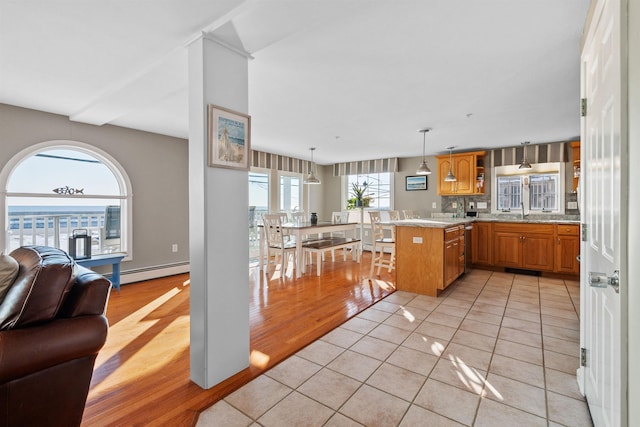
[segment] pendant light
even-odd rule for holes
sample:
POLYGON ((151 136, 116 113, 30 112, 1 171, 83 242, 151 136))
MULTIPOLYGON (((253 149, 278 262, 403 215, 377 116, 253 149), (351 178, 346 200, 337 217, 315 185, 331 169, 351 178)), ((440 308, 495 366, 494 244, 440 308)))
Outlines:
POLYGON ((455 146, 451 146, 446 148, 450 151, 450 154, 449 171, 447 175, 444 179, 445 182, 455 182, 458 180, 455 176, 452 171, 452 151, 455 146))
POLYGON ((423 148, 422 161, 416 172, 416 175, 427 175, 431 174, 431 171, 428 166, 425 157, 425 153, 426 133, 428 132, 432 129, 430 128, 426 128, 424 129, 420 129, 419 132, 423 133, 423 148))
POLYGON ((519 167, 519 169, 531 169, 532 167, 528 160, 527 159, 527 147, 530 143, 531 142, 527 141, 520 144, 523 145, 523 159, 519 167))
POLYGON ((309 175, 304 179, 304 183, 307 184, 319 184, 322 182, 315 176, 314 171, 314 167, 313 154, 316 148, 315 147, 311 147, 310 149, 311 153, 311 162, 309 175))

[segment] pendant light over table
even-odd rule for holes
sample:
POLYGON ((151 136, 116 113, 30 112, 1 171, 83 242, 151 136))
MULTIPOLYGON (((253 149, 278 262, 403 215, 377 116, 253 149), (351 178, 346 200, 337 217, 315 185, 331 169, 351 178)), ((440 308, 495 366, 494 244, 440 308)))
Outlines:
POLYGON ((311 147, 310 149, 311 153, 311 161, 309 175, 305 178, 303 182, 306 184, 320 184, 321 182, 315 175, 314 171, 314 167, 313 154, 316 148, 315 147, 311 147))
POLYGON ((428 132, 432 129, 430 128, 426 128, 424 129, 420 129, 419 132, 423 133, 423 150, 422 161, 416 172, 416 175, 427 175, 431 174, 431 171, 428 166, 425 157, 425 153, 426 133, 428 132))

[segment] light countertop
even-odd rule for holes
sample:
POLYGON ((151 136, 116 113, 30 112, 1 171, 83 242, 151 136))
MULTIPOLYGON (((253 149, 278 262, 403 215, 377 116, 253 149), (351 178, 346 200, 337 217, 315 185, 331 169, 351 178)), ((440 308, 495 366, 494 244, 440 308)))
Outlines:
POLYGON ((529 217, 523 218, 499 218, 477 217, 466 217, 464 218, 442 218, 420 219, 413 219, 393 221, 390 223, 396 226, 413 227, 444 228, 455 225, 461 225, 470 224, 476 222, 491 222, 520 223, 543 224, 575 224, 579 225, 580 221, 576 219, 560 219, 529 217))
POLYGON ((412 219, 393 221, 390 223, 396 226, 415 227, 438 228, 445 228, 456 225, 462 225, 472 223, 475 221, 475 218, 438 218, 436 219, 412 219))
POLYGON ((479 217, 475 218, 475 221, 480 222, 499 222, 522 223, 534 223, 546 224, 550 223, 555 224, 580 224, 580 219, 562 219, 546 218, 538 216, 528 216, 523 219, 521 218, 497 218, 479 217))

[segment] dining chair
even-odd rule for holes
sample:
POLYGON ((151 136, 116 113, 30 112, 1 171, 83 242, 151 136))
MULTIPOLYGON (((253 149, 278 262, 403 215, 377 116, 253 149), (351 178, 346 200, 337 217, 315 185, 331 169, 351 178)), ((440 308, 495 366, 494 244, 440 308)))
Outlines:
POLYGON ((396 221, 400 220, 400 215, 399 211, 395 210, 391 210, 389 211, 388 212, 389 220, 392 221, 396 221))
POLYGON ((282 224, 289 222, 288 212, 278 212, 277 214, 279 217, 282 224))
MULTIPOLYGON (((278 212, 277 214, 280 218, 280 222, 281 224, 285 224, 291 222, 289 216, 290 215, 286 212, 278 212)), ((289 230, 284 229, 280 232, 282 232, 284 237, 286 241, 293 241, 296 239, 289 232, 289 230)))
POLYGON ((256 206, 249 206, 248 211, 248 219, 249 235, 249 239, 250 243, 258 241, 258 234, 256 224, 256 206))
POLYGON ((420 214, 418 211, 410 210, 403 210, 402 213, 404 215, 404 219, 416 219, 420 218, 420 214))
POLYGON ((347 223, 349 218, 349 212, 347 211, 335 211, 337 212, 332 212, 332 223, 347 223))
MULTIPOLYGON (((349 211, 333 211, 332 214, 332 223, 337 224, 345 223, 345 224, 349 222, 349 211)), ((331 237, 341 237, 345 238, 347 237, 351 237, 355 238, 355 236, 347 236, 345 231, 337 231, 331 233, 331 237)), ((332 261, 335 261, 335 249, 331 250, 332 261)), ((343 252, 346 257, 347 248, 343 248, 343 252)))
POLYGON ((299 212, 292 212, 289 214, 291 222, 292 222, 296 224, 301 224, 307 222, 306 214, 303 210, 299 212))
POLYGON ((283 233, 281 215, 279 214, 264 214, 262 217, 267 242, 268 254, 268 260, 273 255, 275 258, 276 269, 280 259, 281 271, 286 271, 286 262, 288 262, 288 255, 291 254, 293 258, 293 264, 295 267, 296 259, 296 246, 295 241, 287 239, 285 233, 283 233))
POLYGON ((374 268, 378 266, 377 275, 379 275, 382 267, 388 268, 389 273, 395 268, 395 227, 391 227, 391 237, 385 237, 384 228, 382 224, 380 212, 378 211, 369 211, 371 228, 372 230, 372 258, 370 272, 370 276, 373 276, 374 268), (385 249, 390 252, 389 258, 385 257, 385 249))

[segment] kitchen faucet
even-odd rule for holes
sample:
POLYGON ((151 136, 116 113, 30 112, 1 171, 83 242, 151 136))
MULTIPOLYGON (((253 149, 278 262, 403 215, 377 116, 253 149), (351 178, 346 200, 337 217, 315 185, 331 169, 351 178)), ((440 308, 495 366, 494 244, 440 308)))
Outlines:
POLYGON ((522 220, 526 219, 524 204, 523 200, 524 194, 525 185, 528 186, 529 181, 527 177, 525 177, 522 182, 521 185, 521 204, 522 216, 522 220))

